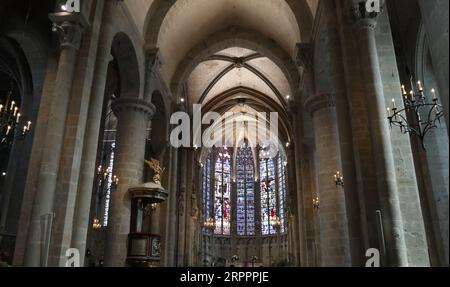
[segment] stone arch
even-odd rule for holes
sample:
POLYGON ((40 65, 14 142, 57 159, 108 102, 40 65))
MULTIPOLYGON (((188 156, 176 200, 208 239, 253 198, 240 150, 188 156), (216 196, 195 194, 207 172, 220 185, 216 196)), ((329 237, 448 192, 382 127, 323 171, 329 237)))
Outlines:
POLYGON ((289 116, 283 108, 279 106, 276 102, 266 95, 258 91, 245 87, 236 87, 218 95, 208 102, 204 103, 204 112, 212 111, 216 111, 221 114, 225 112, 230 108, 238 104, 244 100, 249 105, 259 111, 269 113, 272 111, 278 111, 281 129, 280 139, 288 141, 293 140, 293 133, 292 126, 289 120, 289 116), (239 98, 233 97, 237 94, 241 94, 239 98))
MULTIPOLYGON (((36 96, 34 92, 33 80, 29 63, 26 57, 25 51, 21 47, 20 43, 13 38, 6 36, 0 36, 0 90, 3 94, 0 103, 6 105, 4 96, 11 90, 13 98, 8 99, 16 101, 22 115, 21 122, 28 121, 35 122, 35 111, 33 107, 34 102, 40 102, 35 100, 36 96)), ((14 214, 20 209, 20 204, 22 200, 24 183, 24 174, 23 170, 27 170, 29 160, 32 141, 32 133, 24 139, 19 139, 16 130, 16 135, 11 146, 0 146, 0 154, 1 168, 0 172, 5 172, 5 177, 0 178, 2 182, 0 187, 4 190, 0 191, 3 196, 0 201, 0 226, 4 227, 10 232, 17 232, 18 217, 14 214)))
POLYGON ((141 80, 138 61, 135 48, 130 38, 124 32, 118 32, 115 36, 112 42, 111 49, 111 55, 113 56, 117 66, 116 66, 119 73, 119 89, 120 97, 139 97, 141 88, 141 80))
POLYGON ((230 47, 240 47, 253 50, 268 58, 272 61, 280 68, 290 84, 291 91, 295 92, 298 88, 299 82, 299 75, 298 70, 290 56, 272 40, 264 37, 264 36, 249 30, 241 29, 237 27, 230 27, 212 35, 211 35, 192 49, 179 64, 171 83, 172 94, 176 96, 181 94, 183 84, 197 65, 213 54, 230 47))
POLYGON ((0 72, 10 77, 15 86, 15 90, 19 93, 22 113, 30 115, 32 111, 33 95, 33 82, 30 68, 26 56, 19 43, 13 38, 6 36, 0 36, 0 72))
MULTIPOLYGON (((156 47, 160 28, 166 15, 177 0, 154 0, 146 16, 144 23, 144 37, 146 44, 150 47, 156 47)), ((288 4, 295 16, 300 33, 303 40, 308 40, 311 36, 311 32, 313 24, 313 14, 307 0, 286 0, 287 5, 288 4)))

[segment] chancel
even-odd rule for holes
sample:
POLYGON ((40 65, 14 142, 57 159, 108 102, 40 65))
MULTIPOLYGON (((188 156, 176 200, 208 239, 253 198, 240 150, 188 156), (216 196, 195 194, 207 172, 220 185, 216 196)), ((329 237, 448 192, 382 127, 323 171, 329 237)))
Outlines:
MULTIPOLYGON (((449 139, 448 135, 449 63, 449 1, 429 0, 66 0, 0 0, 0 266, 29 267, 365 267, 449 267, 449 139)), ((215 280, 212 273, 184 273, 179 281, 209 283, 215 280)), ((256 272, 235 273, 236 282, 256 272)))

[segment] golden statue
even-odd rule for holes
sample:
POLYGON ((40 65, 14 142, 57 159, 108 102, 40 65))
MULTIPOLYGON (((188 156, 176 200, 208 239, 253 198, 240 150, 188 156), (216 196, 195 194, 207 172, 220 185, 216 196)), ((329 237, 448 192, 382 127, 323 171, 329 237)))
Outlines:
POLYGON ((153 182, 157 184, 161 185, 160 179, 161 181, 161 175, 164 171, 163 167, 162 169, 158 160, 151 158, 150 161, 146 160, 145 161, 145 162, 153 172, 153 182))

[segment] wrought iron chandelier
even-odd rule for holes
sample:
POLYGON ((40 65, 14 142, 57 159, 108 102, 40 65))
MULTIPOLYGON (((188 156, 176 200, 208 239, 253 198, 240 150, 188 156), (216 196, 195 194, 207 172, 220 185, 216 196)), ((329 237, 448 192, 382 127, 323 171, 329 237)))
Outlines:
POLYGON ((424 141, 425 137, 429 131, 438 127, 437 125, 440 121, 444 114, 442 107, 439 103, 435 90, 431 88, 431 96, 426 96, 422 83, 419 81, 417 82, 418 94, 414 89, 413 84, 411 90, 408 94, 404 85, 402 85, 402 91, 404 106, 404 108, 398 108, 394 98, 390 107, 387 108, 388 119, 391 127, 395 126, 399 127, 402 133, 417 136, 420 140, 423 148, 425 151, 424 141))
POLYGON ((14 100, 12 100, 12 87, 8 94, 7 99, 5 103, 0 103, 0 142, 1 146, 10 146, 14 140, 16 135, 22 139, 26 137, 30 131, 32 122, 30 121, 23 121, 23 117, 20 108, 14 100))

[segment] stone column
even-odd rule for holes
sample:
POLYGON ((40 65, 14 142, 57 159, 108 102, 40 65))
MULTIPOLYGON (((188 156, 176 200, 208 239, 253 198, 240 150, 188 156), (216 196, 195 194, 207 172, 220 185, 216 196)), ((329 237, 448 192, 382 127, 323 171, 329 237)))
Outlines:
POLYGON ((365 88, 366 104, 368 113, 371 132, 371 139, 374 151, 376 170, 377 183, 382 211, 388 262, 389 266, 405 266, 408 264, 402 218, 401 214, 392 146, 391 147, 390 132, 386 115, 386 108, 387 104, 385 100, 375 37, 375 30, 378 13, 367 13, 363 6, 358 3, 353 8, 353 14, 355 21, 355 33, 358 43, 360 55, 361 67, 365 84, 365 88))
POLYGON ((350 117, 351 116, 347 99, 345 77, 344 65, 339 35, 335 1, 325 1, 325 15, 327 23, 327 28, 329 40, 329 48, 331 56, 332 75, 336 93, 336 102, 337 124, 339 128, 339 142, 342 165, 342 170, 345 181, 345 194, 347 217, 351 252, 352 266, 359 267, 364 266, 363 261, 365 257, 363 246, 363 242, 361 212, 357 187, 357 180, 354 151, 353 146, 353 135, 350 117))
POLYGON ((353 33, 353 28, 348 21, 347 14, 343 15, 342 1, 336 1, 337 20, 338 22, 337 28, 339 33, 343 64, 342 64, 345 74, 345 83, 349 112, 351 115, 351 126, 354 146, 353 147, 357 185, 360 203, 360 216, 362 223, 362 232, 365 249, 373 248, 379 245, 376 220, 376 210, 380 210, 377 192, 375 166, 369 127, 369 123, 364 96, 364 88, 359 60, 354 56, 358 54, 358 46, 353 33))
POLYGON ((170 148, 171 157, 171 161, 169 175, 170 181, 169 188, 169 196, 167 200, 168 201, 169 211, 166 218, 167 228, 166 245, 167 247, 165 252, 166 254, 166 267, 175 267, 176 234, 177 210, 177 205, 178 173, 178 150, 174 148, 170 148))
MULTIPOLYGON (((86 247, 87 234, 90 222, 89 221, 92 194, 96 165, 98 142, 102 118, 102 112, 104 100, 108 66, 111 56, 110 52, 113 39, 113 27, 109 21, 105 21, 107 17, 103 17, 101 33, 95 66, 94 76, 89 105, 83 148, 80 167, 80 171, 72 234, 72 247, 77 248, 80 252, 80 258, 81 266, 83 266, 86 247)), ((105 4, 105 15, 107 15, 108 8, 113 1, 107 1, 105 4)))
POLYGON ((335 107, 335 95, 329 94, 323 94, 310 97, 305 102, 306 109, 313 115, 313 121, 317 159, 316 172, 320 201, 319 219, 320 223, 321 259, 321 263, 322 267, 351 266, 350 255, 349 239, 344 192, 341 188, 336 186, 333 180, 333 176, 337 170, 341 170, 341 164, 339 144, 339 135, 338 131, 335 107))
POLYGON ((187 159, 188 155, 188 151, 185 147, 181 151, 181 163, 180 185, 179 190, 177 196, 178 221, 177 238, 177 255, 176 253, 177 261, 177 267, 181 267, 185 266, 185 247, 186 225, 186 204, 187 174, 187 170, 188 164, 187 159))
POLYGON ((44 236, 46 231, 41 224, 42 217, 53 213, 54 201, 58 171, 63 142, 64 131, 68 110, 70 95, 74 74, 77 52, 80 46, 82 35, 87 23, 82 14, 58 13, 53 13, 48 16, 53 23, 53 31, 57 33, 59 37, 61 49, 53 94, 53 101, 51 105, 50 115, 48 120, 38 180, 27 241, 24 263, 25 266, 41 266, 46 264, 43 260, 47 254, 41 254, 44 236))
POLYGON ((422 20, 426 30, 434 69, 438 84, 444 109, 447 127, 449 127, 449 69, 449 1, 445 0, 418 0, 422 16, 422 20))
POLYGON ((107 230, 105 256, 105 265, 109 267, 115 266, 120 267, 125 266, 127 253, 127 237, 130 231, 131 202, 128 187, 142 182, 145 152, 146 130, 148 122, 155 112, 155 107, 151 104, 140 99, 132 98, 121 98, 113 102, 112 108, 118 119, 116 143, 116 157, 114 161, 114 173, 119 179, 119 183, 117 189, 111 194, 111 203, 107 230))
MULTIPOLYGON (((296 204, 298 213, 296 219, 298 222, 297 226, 298 230, 296 235, 298 242, 297 255, 300 266, 308 266, 308 259, 311 248, 308 248, 309 242, 309 236, 313 219, 313 215, 311 207, 313 195, 315 192, 314 186, 310 183, 312 179, 308 156, 306 152, 307 147, 306 142, 313 137, 306 134, 306 128, 311 122, 310 118, 304 114, 302 105, 299 101, 295 110, 292 111, 295 116, 293 124, 295 128, 295 158, 297 189, 296 204)), ((303 69, 302 89, 303 95, 298 94, 298 97, 307 98, 315 93, 313 62, 314 53, 312 44, 306 42, 296 44, 296 64, 303 69)))

